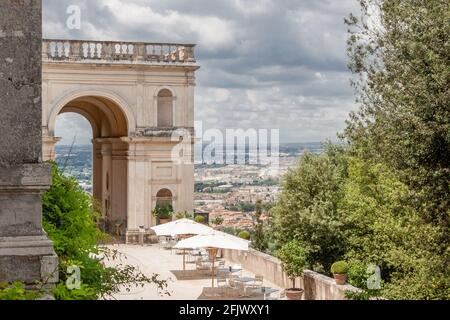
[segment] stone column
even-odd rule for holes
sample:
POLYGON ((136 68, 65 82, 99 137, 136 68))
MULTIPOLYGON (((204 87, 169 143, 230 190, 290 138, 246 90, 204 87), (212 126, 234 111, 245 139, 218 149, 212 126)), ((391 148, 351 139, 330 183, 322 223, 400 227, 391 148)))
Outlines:
POLYGON ((58 276, 57 269, 58 261, 51 242, 42 228, 42 192, 51 185, 50 166, 42 163, 42 142, 41 67, 41 49, 42 45, 41 24, 41 0, 18 1, 14 0, 0 0, 0 7, 0 282, 22 281, 30 285, 38 281, 50 284, 57 282, 58 276))

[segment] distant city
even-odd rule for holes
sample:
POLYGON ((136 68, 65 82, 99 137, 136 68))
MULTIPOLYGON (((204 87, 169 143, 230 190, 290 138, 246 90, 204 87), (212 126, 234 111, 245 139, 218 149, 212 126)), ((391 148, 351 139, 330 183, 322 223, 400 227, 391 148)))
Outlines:
MULTIPOLYGON (((243 164, 202 164, 201 149, 196 148, 195 183, 195 207, 199 210, 209 212, 211 220, 218 216, 223 219, 223 228, 239 230, 251 230, 253 226, 253 215, 257 200, 262 200, 265 208, 269 208, 276 202, 280 189, 280 179, 289 169, 297 165, 299 157, 307 150, 318 155, 323 151, 322 143, 297 143, 281 144, 279 150, 279 168, 275 172, 266 166, 243 164)), ((92 145, 56 145, 57 165, 68 175, 74 176, 85 191, 92 193, 92 145)))

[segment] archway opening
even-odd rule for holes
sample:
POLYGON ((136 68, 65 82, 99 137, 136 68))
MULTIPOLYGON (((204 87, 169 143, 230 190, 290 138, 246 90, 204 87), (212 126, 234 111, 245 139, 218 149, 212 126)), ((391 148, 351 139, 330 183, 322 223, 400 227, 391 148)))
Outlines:
POLYGON ((121 229, 125 229, 127 222, 127 155, 128 145, 122 138, 128 136, 128 128, 126 115, 118 105, 106 98, 91 96, 86 96, 72 100, 61 108, 54 124, 54 135, 63 139, 56 145, 57 163, 66 173, 76 177, 83 188, 94 196, 101 208, 105 231, 113 233, 117 229, 117 225, 121 225, 121 229))
POLYGON ((88 120, 83 116, 77 113, 69 112, 61 114, 57 117, 55 125, 55 136, 62 138, 55 146, 56 163, 63 172, 76 178, 83 189, 92 195, 92 127, 88 120))

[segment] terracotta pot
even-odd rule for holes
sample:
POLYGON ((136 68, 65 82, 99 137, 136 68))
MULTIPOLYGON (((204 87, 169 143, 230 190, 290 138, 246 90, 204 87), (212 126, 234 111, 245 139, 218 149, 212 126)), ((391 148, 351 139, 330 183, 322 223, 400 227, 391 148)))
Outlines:
POLYGON ((288 300, 302 300, 303 295, 304 291, 303 289, 296 289, 290 288, 292 289, 287 289, 285 290, 286 296, 288 300))
POLYGON ((334 277, 337 285, 345 285, 347 280, 347 275, 345 274, 334 274, 334 277))
POLYGON ((170 222, 172 220, 169 218, 159 218, 159 223, 161 224, 165 224, 170 222))

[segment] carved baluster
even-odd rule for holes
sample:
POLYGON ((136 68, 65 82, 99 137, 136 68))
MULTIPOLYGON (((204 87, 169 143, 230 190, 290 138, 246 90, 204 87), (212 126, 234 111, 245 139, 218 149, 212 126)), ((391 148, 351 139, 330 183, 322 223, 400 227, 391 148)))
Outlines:
POLYGON ((109 61, 113 59, 112 56, 113 52, 113 48, 112 43, 106 43, 104 44, 103 45, 103 54, 104 54, 102 58, 109 61))
POLYGON ((81 50, 82 50, 81 44, 79 41, 75 41, 71 43, 71 48, 72 50, 71 55, 71 59, 75 61, 77 61, 81 60, 82 56, 82 54, 81 50))
POLYGON ((172 62, 176 62, 177 60, 177 47, 175 46, 170 46, 170 59, 172 62))
POLYGON ((65 42, 63 46, 64 48, 64 58, 68 60, 70 57, 70 44, 69 42, 65 42))
POLYGON ((83 43, 82 46, 82 51, 81 55, 82 59, 87 59, 89 56, 89 44, 87 43, 83 43))
POLYGON ((195 48, 194 46, 190 46, 189 49, 187 58, 187 62, 193 62, 197 61, 195 59, 195 48))
POLYGON ((96 51, 96 44, 94 43, 90 43, 89 46, 89 57, 92 58, 90 59, 95 58, 96 54, 95 49, 96 51))
POLYGON ((96 57, 99 59, 103 58, 102 57, 102 49, 103 45, 101 43, 97 43, 96 48, 96 57))
POLYGON ((115 44, 115 50, 113 55, 114 59, 120 59, 121 48, 120 44, 115 44))
POLYGON ((184 62, 185 60, 185 48, 184 46, 180 46, 178 49, 178 61, 180 62, 184 62))
POLYGON ((134 59, 136 59, 138 61, 144 61, 146 56, 146 49, 145 44, 141 43, 140 43, 135 46, 134 55, 134 59))
POLYGON ((57 56, 60 60, 62 58, 63 54, 63 43, 61 42, 57 42, 57 56))

